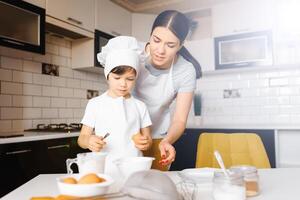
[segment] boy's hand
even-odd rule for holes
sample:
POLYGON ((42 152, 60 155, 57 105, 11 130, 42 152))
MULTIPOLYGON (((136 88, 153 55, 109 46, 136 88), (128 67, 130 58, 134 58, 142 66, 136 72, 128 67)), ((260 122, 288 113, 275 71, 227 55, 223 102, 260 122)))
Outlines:
POLYGON ((135 147, 142 151, 144 151, 150 148, 152 144, 152 138, 151 138, 147 136, 143 136, 140 132, 132 136, 132 140, 134 141, 135 147))
POLYGON ((106 144, 104 140, 103 142, 103 137, 101 136, 94 135, 90 135, 88 142, 88 149, 94 152, 99 152, 106 144))

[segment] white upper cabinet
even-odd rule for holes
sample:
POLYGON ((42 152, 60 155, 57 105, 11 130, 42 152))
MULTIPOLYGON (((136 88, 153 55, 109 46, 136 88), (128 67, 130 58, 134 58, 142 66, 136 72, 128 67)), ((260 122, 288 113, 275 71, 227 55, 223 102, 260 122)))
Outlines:
POLYGON ((47 15, 52 17, 63 21, 75 26, 89 31, 94 32, 95 26, 95 0, 47 0, 46 9, 46 13, 47 15))
POLYGON ((271 29, 273 25, 273 7, 272 0, 240 0, 238 1, 226 1, 226 3, 218 4, 212 7, 212 28, 214 37, 219 36, 234 34, 235 33, 248 32, 271 29))
POLYGON ((25 1, 32 4, 45 9, 46 7, 46 0, 23 0, 25 1))
POLYGON ((96 29, 100 30, 101 31, 115 36, 120 35, 131 35, 131 12, 130 12, 123 8, 115 4, 108 0, 96 0, 96 29))

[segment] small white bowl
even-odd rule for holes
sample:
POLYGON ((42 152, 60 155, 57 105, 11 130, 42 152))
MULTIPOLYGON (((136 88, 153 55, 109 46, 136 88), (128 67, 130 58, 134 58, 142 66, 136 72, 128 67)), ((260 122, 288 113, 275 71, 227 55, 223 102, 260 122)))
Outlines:
POLYGON ((61 194, 73 196, 84 197, 94 196, 98 195, 102 195, 106 194, 109 188, 109 186, 113 184, 114 182, 113 178, 111 176, 104 174, 96 174, 100 177, 105 179, 106 181, 100 183, 88 184, 74 184, 64 183, 62 180, 65 178, 72 177, 79 181, 80 177, 84 176, 84 174, 69 174, 64 176, 57 178, 57 182, 58 188, 61 194))
POLYGON ((138 171, 149 170, 151 169, 152 163, 155 158, 151 157, 126 157, 119 159, 114 161, 114 162, 117 166, 126 180, 131 174, 132 174, 138 171))

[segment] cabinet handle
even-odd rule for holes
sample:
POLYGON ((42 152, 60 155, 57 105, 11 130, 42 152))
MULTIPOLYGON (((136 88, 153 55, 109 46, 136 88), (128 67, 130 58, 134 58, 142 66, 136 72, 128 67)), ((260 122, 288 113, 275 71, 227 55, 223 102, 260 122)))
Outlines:
POLYGON ((79 25, 80 25, 84 24, 80 21, 70 17, 66 18, 70 21, 71 21, 79 25))
POLYGON ((66 145, 60 145, 52 146, 48 147, 48 150, 53 149, 66 148, 70 148, 70 145, 68 144, 64 144, 66 145))
POLYGON ((10 155, 19 154, 31 152, 33 150, 27 149, 23 150, 20 150, 16 151, 6 152, 6 155, 10 155))

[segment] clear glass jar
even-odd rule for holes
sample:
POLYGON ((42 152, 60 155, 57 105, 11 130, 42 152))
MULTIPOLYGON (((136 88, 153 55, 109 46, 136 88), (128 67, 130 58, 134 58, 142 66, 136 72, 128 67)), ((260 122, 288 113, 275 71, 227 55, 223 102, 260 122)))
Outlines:
POLYGON ((257 170, 258 169, 254 166, 245 165, 242 165, 238 166, 234 166, 229 169, 232 171, 239 171, 243 174, 246 187, 246 194, 248 197, 255 196, 259 194, 259 178, 257 170))
POLYGON ((213 194, 214 200, 245 200, 246 198, 246 194, 245 183, 243 178, 243 174, 240 172, 234 172, 230 173, 229 179, 222 171, 216 171, 214 172, 213 185, 213 194))

